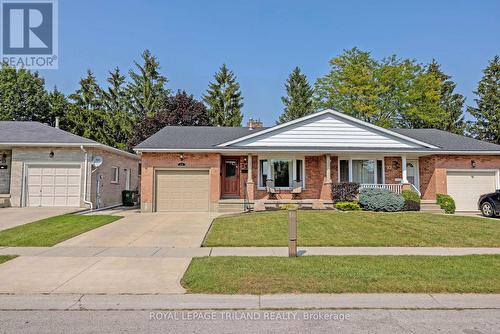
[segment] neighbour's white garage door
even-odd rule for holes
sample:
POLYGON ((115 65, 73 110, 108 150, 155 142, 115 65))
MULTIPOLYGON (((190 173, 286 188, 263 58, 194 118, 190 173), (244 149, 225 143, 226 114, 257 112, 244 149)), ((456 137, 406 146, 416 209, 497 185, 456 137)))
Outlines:
POLYGON ((156 211, 209 211, 209 170, 160 170, 156 172, 156 211))
POLYGON ((496 188, 496 173, 492 171, 457 171, 447 170, 447 192, 455 201, 457 211, 474 211, 478 210, 477 203, 480 195, 487 193, 494 192, 496 188))
POLYGON ((50 207, 54 206, 73 207, 80 207, 81 169, 79 165, 70 166, 64 165, 50 165, 45 166, 39 165, 33 165, 28 167, 27 174, 27 206, 34 207, 50 207))

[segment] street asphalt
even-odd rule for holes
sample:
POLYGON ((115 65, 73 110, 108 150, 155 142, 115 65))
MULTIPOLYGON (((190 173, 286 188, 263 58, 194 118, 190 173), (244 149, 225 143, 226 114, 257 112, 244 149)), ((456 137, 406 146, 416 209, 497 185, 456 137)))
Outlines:
POLYGON ((0 333, 119 333, 282 333, 451 333, 478 334, 500 332, 500 319, 498 310, 345 310, 338 309, 315 311, 306 310, 252 311, 211 311, 207 310, 173 311, 0 311, 0 333))

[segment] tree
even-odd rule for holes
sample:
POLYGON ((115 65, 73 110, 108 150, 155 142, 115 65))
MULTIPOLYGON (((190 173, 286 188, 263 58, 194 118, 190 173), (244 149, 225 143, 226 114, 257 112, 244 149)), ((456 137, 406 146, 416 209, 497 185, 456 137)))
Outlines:
POLYGON ((283 113, 280 117, 278 123, 283 123, 308 115, 314 112, 313 103, 313 91, 307 80, 306 76, 302 74, 299 67, 296 67, 289 76, 285 85, 287 96, 280 98, 285 106, 283 113))
POLYGON ((476 120, 469 123, 469 132, 476 138, 498 144, 500 144, 500 58, 497 54, 490 62, 483 72, 483 76, 479 82, 477 89, 474 93, 479 97, 475 100, 477 107, 468 106, 467 110, 476 120))
POLYGON ((109 77, 107 78, 108 86, 107 90, 102 90, 103 103, 105 111, 109 120, 106 125, 109 132, 109 138, 112 143, 112 146, 122 149, 126 149, 128 141, 132 134, 133 126, 136 119, 135 115, 128 109, 129 103, 125 85, 126 77, 120 73, 119 67, 114 69, 115 70, 109 72, 109 77))
POLYGON ((54 87, 54 90, 48 94, 48 101, 51 115, 51 119, 48 124, 55 127, 55 119, 59 117, 60 124, 60 128, 65 129, 69 127, 68 121, 67 119, 70 107, 70 104, 65 95, 56 88, 58 87, 54 87))
POLYGON ((441 92, 440 105, 444 112, 448 117, 444 119, 439 128, 443 130, 462 135, 464 134, 466 124, 464 120, 463 111, 462 111, 465 101, 465 97, 460 94, 454 92, 456 85, 451 79, 451 76, 447 75, 440 69, 440 65, 434 60, 428 65, 428 72, 434 74, 441 82, 441 92))
POLYGON ((240 126, 243 118, 241 111, 243 104, 243 98, 241 95, 240 87, 233 72, 229 70, 224 63, 214 77, 215 82, 210 82, 206 93, 203 97, 204 102, 208 105, 208 110, 210 123, 215 126, 240 126))
POLYGON ((160 66, 156 57, 152 55, 149 50, 145 50, 142 54, 143 63, 134 62, 136 68, 136 72, 130 69, 129 73, 131 80, 127 87, 127 94, 130 100, 129 105, 132 112, 139 117, 148 116, 152 116, 157 110, 164 96, 170 92, 164 87, 168 80, 166 77, 160 74, 160 66))
POLYGON ((80 87, 72 94, 69 97, 72 103, 68 115, 69 131, 75 134, 100 142, 100 143, 112 146, 113 142, 110 131, 107 130, 110 122, 109 117, 105 111, 105 107, 103 101, 103 92, 91 70, 87 70, 87 77, 80 79, 80 87))
POLYGON ((0 120, 29 121, 36 121, 44 123, 53 123, 55 119, 51 114, 47 93, 44 87, 44 81, 37 72, 31 72, 25 69, 16 69, 5 64, 2 64, 0 70, 0 120))
POLYGON ((153 115, 139 120, 134 129, 133 134, 128 144, 129 150, 166 126, 205 126, 210 125, 207 110, 203 103, 195 99, 192 95, 188 95, 185 91, 178 91, 175 96, 165 96, 162 102, 162 107, 153 115))

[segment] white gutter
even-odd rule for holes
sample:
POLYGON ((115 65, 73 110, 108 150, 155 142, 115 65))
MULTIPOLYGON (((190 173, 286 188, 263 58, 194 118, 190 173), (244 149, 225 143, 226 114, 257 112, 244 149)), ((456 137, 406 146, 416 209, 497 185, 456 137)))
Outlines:
POLYGON ((85 153, 84 164, 85 164, 84 171, 84 197, 83 199, 84 203, 90 206, 90 209, 92 212, 93 208, 93 204, 92 202, 87 200, 87 184, 88 164, 88 154, 86 150, 84 148, 82 144, 80 147, 80 149, 85 153))

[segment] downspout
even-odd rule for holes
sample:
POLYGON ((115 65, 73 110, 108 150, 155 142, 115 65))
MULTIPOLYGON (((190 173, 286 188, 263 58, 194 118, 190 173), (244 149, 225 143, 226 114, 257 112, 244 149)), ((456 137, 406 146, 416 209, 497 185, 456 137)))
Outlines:
POLYGON ((90 209, 92 212, 93 208, 93 204, 92 202, 87 200, 87 185, 88 165, 88 154, 86 150, 84 148, 82 144, 80 147, 80 149, 85 153, 84 164, 85 162, 84 173, 84 197, 83 201, 85 205, 86 204, 90 206, 90 209))

